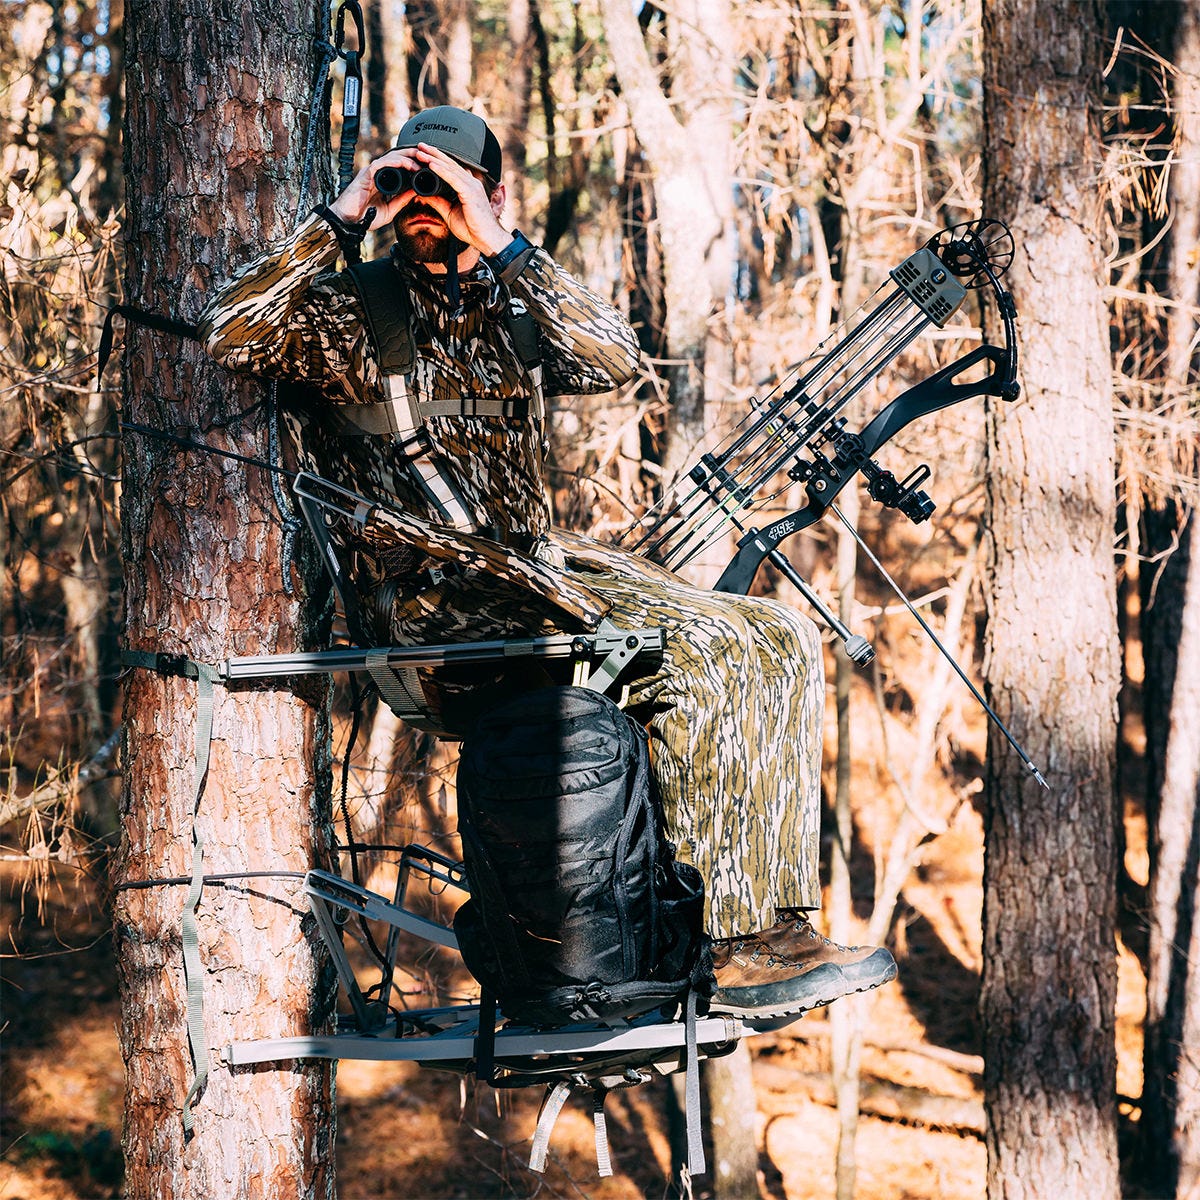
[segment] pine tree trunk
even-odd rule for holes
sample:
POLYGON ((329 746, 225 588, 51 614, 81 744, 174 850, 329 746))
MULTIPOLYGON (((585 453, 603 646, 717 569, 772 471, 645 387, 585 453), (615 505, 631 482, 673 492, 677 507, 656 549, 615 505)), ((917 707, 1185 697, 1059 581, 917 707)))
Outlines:
MULTIPOLYGON (((1151 827, 1150 917, 1143 1095, 1139 1134, 1141 1169, 1146 1184, 1165 1196, 1194 1196, 1200 1186, 1200 1121, 1196 1093, 1200 1085, 1200 984, 1196 969, 1200 928, 1197 924, 1197 871, 1200 855, 1200 581, 1193 518, 1183 521, 1178 505, 1172 502, 1163 511, 1146 513, 1149 550, 1171 555, 1146 588, 1142 625, 1146 670, 1144 696, 1150 795, 1147 806, 1151 827)), ((1200 16, 1191 5, 1171 6, 1144 36, 1179 69, 1171 84, 1177 161, 1170 174, 1170 227, 1166 234, 1167 295, 1179 305, 1166 315, 1164 399, 1186 413, 1197 373, 1195 308, 1200 292, 1194 258, 1200 237, 1200 16)))
POLYGON ((994 404, 989 417, 986 681, 994 707, 1045 773, 1050 790, 1042 790, 999 736, 991 736, 985 808, 984 957, 981 1003, 984 1035, 989 1197, 993 1200, 1114 1200, 1118 1193, 1115 1090, 1115 829, 1114 768, 1119 673, 1114 562, 1114 441, 1109 353, 1103 300, 1097 116, 1102 52, 1100 5, 1090 0, 994 0, 984 7, 985 212, 1011 224, 1018 251, 1009 279, 1021 322, 1023 397, 1013 405, 994 404))
MULTIPOLYGON (((332 993, 296 879, 263 878, 206 885, 197 911, 204 998, 204 1044, 198 1050, 211 1072, 195 1106, 195 1134, 185 1142, 180 1110, 192 1073, 187 1043, 180 929, 186 887, 163 885, 117 891, 115 923, 122 1001, 121 1046, 126 1065, 126 1194, 136 1199, 332 1197, 332 1073, 329 1064, 293 1062, 234 1072, 219 1061, 218 1049, 229 1042, 313 1032, 328 1025, 332 993)), ((226 18, 204 4, 159 2, 127 10, 126 291, 129 302, 156 312, 195 317, 209 288, 269 240, 286 232, 294 218, 312 73, 317 10, 254 0, 226 18)), ((281 587, 281 527, 267 472, 130 432, 124 443, 125 644, 129 649, 178 653, 211 665, 235 654, 286 652, 314 647, 320 606, 304 571, 293 569, 296 595, 281 587)), ((328 720, 323 687, 283 680, 260 688, 216 686, 211 765, 194 824, 205 840, 205 872, 302 871, 329 859, 328 720)), ((134 668, 125 679, 122 842, 115 873, 118 886, 191 874, 197 683, 134 668)), ((130 327, 126 346, 124 419, 260 458, 268 456, 262 409, 263 388, 225 375, 193 344, 130 327)))

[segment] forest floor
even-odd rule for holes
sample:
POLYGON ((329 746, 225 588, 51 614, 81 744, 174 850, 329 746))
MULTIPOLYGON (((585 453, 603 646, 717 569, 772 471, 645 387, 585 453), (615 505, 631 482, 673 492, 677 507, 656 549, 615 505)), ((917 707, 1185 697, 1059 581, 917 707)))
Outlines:
MULTIPOLYGON (((864 1107, 857 1143, 858 1200, 977 1200, 984 1195, 985 1159, 977 1019, 982 853, 982 826, 973 807, 961 806, 950 831, 937 839, 905 895, 893 930, 901 980, 853 1003, 863 1004, 868 1045, 863 1056, 864 1107)), ((120 1140, 123 1082, 117 1039, 118 999, 108 920, 98 895, 64 866, 51 873, 40 914, 33 891, 22 892, 22 867, 3 866, 3 1088, 0 1104, 0 1200, 99 1200, 120 1195, 120 1140)), ((463 1094, 457 1078, 401 1064, 343 1062, 338 1069, 337 1173, 341 1200, 411 1200, 524 1196, 614 1198, 668 1195, 667 1081, 611 1095, 607 1113, 615 1175, 597 1178, 590 1113, 580 1101, 569 1103, 555 1128, 550 1166, 541 1180, 525 1167, 541 1090, 507 1094, 498 1113, 494 1093, 463 1094)), ((821 1012, 772 1035, 752 1039, 761 1196, 774 1200, 824 1200, 833 1196, 837 1125, 829 1076, 829 1025, 821 1012)), ((1139 1095, 1143 979, 1136 958, 1120 948, 1119 1095, 1139 1095)), ((711 1195, 710 1176, 696 1178, 694 1196, 711 1195)), ((1137 828, 1130 828, 1130 852, 1138 854, 1137 828)))

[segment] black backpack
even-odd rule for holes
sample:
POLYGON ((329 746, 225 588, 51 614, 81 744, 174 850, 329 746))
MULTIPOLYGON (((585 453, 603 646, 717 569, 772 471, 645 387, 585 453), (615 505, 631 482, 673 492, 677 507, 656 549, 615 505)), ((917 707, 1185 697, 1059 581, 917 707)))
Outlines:
POLYGON ((485 716, 464 742, 458 773, 459 830, 471 897, 458 911, 453 926, 465 964, 509 1019, 542 1027, 627 1017, 677 1005, 693 987, 702 995, 712 994, 711 961, 702 925, 703 883, 694 867, 676 861, 665 835, 661 806, 649 768, 648 740, 644 730, 601 693, 577 687, 546 687, 517 697, 485 716))

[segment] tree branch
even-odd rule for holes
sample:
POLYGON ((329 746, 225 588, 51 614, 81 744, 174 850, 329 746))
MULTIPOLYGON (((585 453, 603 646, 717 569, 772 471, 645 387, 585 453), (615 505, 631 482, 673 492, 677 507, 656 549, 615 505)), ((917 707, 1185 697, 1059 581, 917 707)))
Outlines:
POLYGON ((99 748, 90 760, 78 768, 64 768, 57 771, 42 784, 27 795, 9 797, 0 803, 0 827, 33 812, 47 809, 74 798, 86 787, 117 772, 109 769, 120 741, 120 732, 118 728, 99 748))

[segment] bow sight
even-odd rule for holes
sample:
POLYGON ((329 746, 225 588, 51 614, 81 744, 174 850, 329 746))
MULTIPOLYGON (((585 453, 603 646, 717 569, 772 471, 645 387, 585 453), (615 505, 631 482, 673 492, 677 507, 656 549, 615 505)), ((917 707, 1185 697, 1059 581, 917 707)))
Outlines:
MULTIPOLYGON (((1014 243, 1007 226, 984 218, 945 229, 889 273, 889 279, 860 310, 852 327, 843 326, 797 369, 805 372, 787 387, 751 403, 750 411, 717 448, 704 454, 625 537, 630 549, 674 570, 682 568, 732 527, 741 533, 737 552, 714 587, 719 591, 747 595, 762 562, 767 559, 795 585, 842 640, 851 659, 863 666, 875 656, 868 642, 844 627, 779 551, 780 542, 818 521, 857 473, 865 477, 869 496, 917 523, 927 520, 936 506, 923 487, 932 473, 922 465, 900 481, 872 457, 883 445, 913 421, 967 399, 988 394, 1010 402, 1018 397, 1015 305, 999 280, 1013 260, 1014 243), (859 431, 849 430, 842 410, 931 324, 943 328, 972 289, 990 288, 1002 319, 1005 346, 981 345, 893 399, 859 431), (782 517, 774 516, 781 496, 795 481, 804 484, 808 503, 782 517), (983 378, 962 378, 982 366, 983 378)), ((954 668, 1040 781, 1040 774, 952 658, 954 668)))

